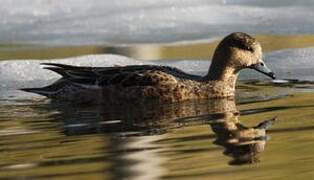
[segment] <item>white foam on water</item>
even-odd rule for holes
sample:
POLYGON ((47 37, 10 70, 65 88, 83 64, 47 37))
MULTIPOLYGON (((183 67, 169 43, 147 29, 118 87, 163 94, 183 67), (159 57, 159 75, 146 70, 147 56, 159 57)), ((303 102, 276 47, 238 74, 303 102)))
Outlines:
POLYGON ((275 0, 277 1, 271 0, 224 0, 225 4, 234 4, 241 5, 258 6, 275 7, 282 6, 280 7, 295 6, 314 6, 314 1, 304 0, 275 0))
MULTIPOLYGON (((36 87, 46 85, 50 82, 57 79, 60 76, 53 72, 41 68, 40 63, 47 62, 54 62, 82 66, 111 66, 118 65, 122 66, 136 64, 156 64, 173 66, 181 69, 189 73, 204 75, 207 73, 210 62, 209 60, 179 60, 175 61, 173 60, 169 61, 165 60, 157 61, 142 61, 118 55, 107 54, 103 55, 92 55, 62 59, 52 60, 20 60, 0 61, 0 89, 15 89, 29 87, 36 87)), ((314 55, 314 48, 304 48, 302 49, 291 49, 274 52, 265 55, 266 64, 273 70, 279 79, 294 79, 314 81, 314 63, 313 59, 314 55)), ((242 79, 249 79, 268 78, 252 70, 243 70, 240 74, 242 79)))
POLYGON ((303 0, 299 1, 285 0, 274 1, 270 0, 214 0, 210 1, 206 0, 127 0, 102 1, 94 0, 66 0, 58 1, 36 0, 1 0, 0 13, 0 42, 4 44, 9 43, 20 43, 25 44, 32 43, 36 43, 52 45, 77 45, 92 44, 123 45, 135 43, 162 43, 197 40, 207 40, 216 38, 230 33, 236 31, 241 31, 252 33, 293 34, 314 33, 314 3, 303 0))

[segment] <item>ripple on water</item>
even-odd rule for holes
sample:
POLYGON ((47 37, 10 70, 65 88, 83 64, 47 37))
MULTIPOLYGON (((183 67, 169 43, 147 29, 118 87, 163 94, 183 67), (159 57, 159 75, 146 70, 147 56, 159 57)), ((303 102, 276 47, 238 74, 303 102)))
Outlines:
POLYGON ((137 111, 138 107, 121 108, 119 111, 111 112, 100 106, 94 107, 85 107, 37 102, 15 106, 11 105, 1 106, 1 112, 8 112, 2 116, 0 123, 2 135, 0 139, 1 146, 0 150, 4 156, 0 164, 0 177, 14 177, 37 178, 52 177, 59 178, 63 177, 74 178, 83 176, 100 178, 109 177, 130 178, 130 177, 147 179, 165 177, 179 178, 199 176, 205 178, 211 177, 222 178, 239 178, 260 176, 266 178, 285 178, 287 174, 304 178, 314 176, 311 170, 314 158, 310 149, 313 147, 313 117, 314 99, 312 93, 307 93, 267 100, 247 101, 236 106, 233 101, 204 101, 158 106, 157 110, 147 108, 143 111, 137 111), (266 131, 257 128, 260 122, 276 116, 278 120, 266 131), (243 166, 232 167, 239 164, 243 166))

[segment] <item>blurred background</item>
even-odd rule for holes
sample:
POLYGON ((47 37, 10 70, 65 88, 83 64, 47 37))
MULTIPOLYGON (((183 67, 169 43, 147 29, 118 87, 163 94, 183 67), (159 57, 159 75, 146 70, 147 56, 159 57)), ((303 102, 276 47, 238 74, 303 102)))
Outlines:
POLYGON ((206 59, 210 57, 217 42, 220 38, 232 32, 241 31, 255 35, 262 43, 266 52, 288 48, 296 48, 312 46, 314 42, 313 34, 314 30, 314 1, 306 0, 280 0, 276 1, 268 0, 167 0, 117 0, 113 1, 79 0, 1 0, 0 13, 0 59, 44 59, 61 58, 89 54, 95 54, 110 53, 126 55, 139 59, 147 60, 164 59, 206 59))

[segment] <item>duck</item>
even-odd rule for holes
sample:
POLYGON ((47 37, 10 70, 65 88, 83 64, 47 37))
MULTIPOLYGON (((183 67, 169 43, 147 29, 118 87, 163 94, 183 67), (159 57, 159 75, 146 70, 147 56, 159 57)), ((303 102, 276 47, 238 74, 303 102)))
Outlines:
POLYGON ((263 60, 262 48, 260 43, 254 37, 242 32, 234 32, 223 38, 216 48, 213 55, 212 61, 207 74, 204 76, 195 75, 187 73, 180 69, 168 66, 154 65, 131 65, 127 66, 95 67, 77 66, 54 63, 41 63, 45 66, 44 68, 55 72, 62 76, 62 77, 50 85, 39 88, 23 88, 21 90, 42 95, 54 100, 81 103, 104 104, 110 105, 115 104, 153 101, 158 102, 179 102, 188 100, 220 98, 233 98, 235 95, 235 86, 240 70, 248 68, 253 69, 275 80, 275 74, 268 68, 263 60))

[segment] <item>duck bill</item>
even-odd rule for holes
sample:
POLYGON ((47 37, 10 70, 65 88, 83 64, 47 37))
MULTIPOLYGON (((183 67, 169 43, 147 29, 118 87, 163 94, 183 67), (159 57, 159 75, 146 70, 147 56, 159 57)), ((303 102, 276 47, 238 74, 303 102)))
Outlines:
POLYGON ((262 60, 261 62, 260 62, 256 64, 251 65, 250 68, 255 70, 259 72, 268 76, 273 79, 276 79, 275 75, 266 65, 262 60))

